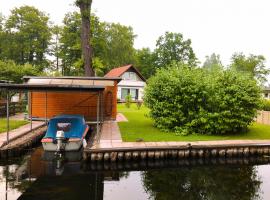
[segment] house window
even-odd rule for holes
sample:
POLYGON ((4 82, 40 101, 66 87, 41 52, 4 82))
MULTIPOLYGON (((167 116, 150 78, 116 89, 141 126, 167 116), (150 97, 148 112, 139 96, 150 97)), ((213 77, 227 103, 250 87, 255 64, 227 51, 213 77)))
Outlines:
POLYGON ((125 100, 126 97, 129 93, 129 89, 125 88, 122 88, 121 91, 121 100, 125 100))
POLYGON ((268 93, 265 93, 264 96, 266 98, 268 98, 268 93))
POLYGON ((138 89, 130 88, 122 88, 121 91, 121 100, 125 100, 126 96, 130 94, 133 101, 134 100, 138 100, 139 89, 138 91, 138 89))
POLYGON ((125 80, 130 80, 137 81, 137 77, 136 73, 132 72, 125 72, 122 77, 124 81, 125 80))

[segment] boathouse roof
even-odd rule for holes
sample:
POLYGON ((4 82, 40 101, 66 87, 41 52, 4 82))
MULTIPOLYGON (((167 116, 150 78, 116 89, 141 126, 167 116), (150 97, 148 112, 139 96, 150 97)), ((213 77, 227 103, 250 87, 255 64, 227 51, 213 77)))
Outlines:
POLYGON ((24 84, 18 84, 0 83, 0 88, 14 90, 25 90, 58 91, 97 91, 104 90, 106 86, 113 86, 115 81, 119 82, 122 78, 115 77, 115 78, 93 77, 72 77, 74 76, 68 77, 67 76, 61 77, 46 77, 31 76, 27 76, 23 77, 24 81, 24 84))

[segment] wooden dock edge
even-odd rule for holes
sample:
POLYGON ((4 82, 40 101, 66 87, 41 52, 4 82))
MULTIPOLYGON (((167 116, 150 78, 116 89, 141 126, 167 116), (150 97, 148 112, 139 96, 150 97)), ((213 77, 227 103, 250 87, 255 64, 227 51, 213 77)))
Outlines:
POLYGON ((14 140, 9 144, 4 146, 0 148, 0 159, 5 159, 13 157, 17 157, 22 155, 25 154, 25 150, 30 149, 39 143, 44 135, 47 128, 45 125, 42 126, 14 140))
POLYGON ((266 143, 261 144, 245 144, 223 145, 187 145, 183 146, 157 147, 126 148, 94 149, 86 149, 83 153, 83 157, 85 161, 97 162, 106 162, 127 161, 150 160, 177 159, 179 160, 184 159, 193 159, 226 158, 246 158, 254 156, 270 156, 270 144, 266 143))

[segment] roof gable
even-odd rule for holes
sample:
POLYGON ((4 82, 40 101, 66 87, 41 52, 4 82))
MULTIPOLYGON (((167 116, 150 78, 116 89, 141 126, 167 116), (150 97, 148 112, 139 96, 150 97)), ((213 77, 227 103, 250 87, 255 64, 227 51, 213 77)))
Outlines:
POLYGON ((110 78, 115 77, 121 77, 121 75, 122 75, 131 68, 133 68, 137 75, 144 81, 146 81, 145 79, 139 71, 131 64, 129 65, 124 66, 116 68, 115 68, 109 71, 104 77, 110 78))

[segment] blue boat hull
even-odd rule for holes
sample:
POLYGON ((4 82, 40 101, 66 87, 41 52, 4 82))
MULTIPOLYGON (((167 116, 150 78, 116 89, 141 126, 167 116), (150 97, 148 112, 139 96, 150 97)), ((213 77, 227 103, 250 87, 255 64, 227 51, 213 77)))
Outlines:
POLYGON ((65 139, 62 145, 64 145, 62 147, 63 151, 77 151, 81 149, 84 143, 86 143, 85 139, 87 132, 88 134, 89 127, 85 122, 84 118, 82 116, 76 115, 62 115, 51 119, 49 122, 48 129, 45 136, 44 137, 41 142, 42 142, 43 149, 46 151, 57 151, 56 131, 57 132, 58 131, 60 124, 62 127, 64 123, 68 128, 64 127, 64 131, 65 139))

